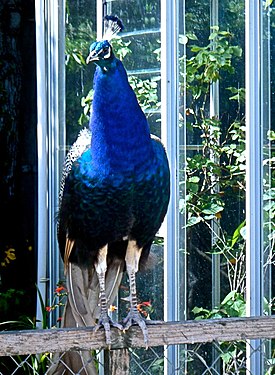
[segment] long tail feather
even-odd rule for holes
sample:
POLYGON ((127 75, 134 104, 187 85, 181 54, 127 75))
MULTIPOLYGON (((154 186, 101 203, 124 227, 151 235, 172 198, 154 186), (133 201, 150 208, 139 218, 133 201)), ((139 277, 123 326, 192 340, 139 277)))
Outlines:
MULTIPOLYGON (((68 301, 71 307, 74 318, 78 326, 95 326, 95 320, 93 316, 93 312, 91 311, 88 299, 89 277, 87 269, 83 269, 75 264, 69 263, 68 268, 67 281, 68 297, 68 301)), ((95 289, 98 289, 96 285, 94 285, 95 289)), ((98 304, 98 295, 96 298, 98 304)))
POLYGON ((69 239, 67 234, 66 236, 66 240, 64 256, 64 272, 66 276, 67 270, 68 272, 69 262, 69 258, 73 248, 75 241, 69 239))
MULTIPOLYGON (((66 275, 67 279, 68 299, 64 311, 62 323, 62 327, 76 327, 95 326, 100 313, 99 298, 99 285, 97 276, 94 268, 88 269, 84 269, 75 264, 69 262, 66 275)), ((48 373, 50 375, 62 375, 74 373, 82 375, 98 375, 92 353, 88 351, 80 351, 78 352, 67 352, 60 358, 60 353, 55 355, 53 361, 54 363, 48 373)), ((115 260, 108 268, 106 274, 106 296, 108 304, 112 304, 117 295, 123 274, 124 264, 124 260, 115 260)))

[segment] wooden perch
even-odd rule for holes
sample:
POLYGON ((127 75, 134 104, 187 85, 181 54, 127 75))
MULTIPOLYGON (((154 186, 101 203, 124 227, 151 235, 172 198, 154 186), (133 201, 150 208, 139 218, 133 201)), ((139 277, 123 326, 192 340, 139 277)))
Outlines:
MULTIPOLYGON (((275 316, 262 316, 264 317, 240 318, 235 318, 193 321, 174 322, 170 322, 153 325, 148 325, 149 341, 149 346, 162 346, 169 345, 202 343, 215 341, 219 342, 230 341, 237 341, 251 339, 275 339, 275 316)), ((72 350, 86 350, 106 348, 104 331, 102 329, 96 332, 90 327, 85 328, 59 329, 19 331, 0 332, 0 356, 11 355, 20 355, 50 352, 62 352, 72 350)), ((112 338, 113 344, 111 349, 119 349, 133 347, 145 347, 141 330, 137 327, 131 327, 128 332, 124 333, 115 328, 112 329, 112 338)))

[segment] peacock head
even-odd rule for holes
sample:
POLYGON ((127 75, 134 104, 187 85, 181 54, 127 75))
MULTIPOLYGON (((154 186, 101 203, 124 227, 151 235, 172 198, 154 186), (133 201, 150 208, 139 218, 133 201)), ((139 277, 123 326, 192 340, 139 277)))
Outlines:
POLYGON ((114 57, 114 55, 112 51, 112 47, 108 41, 109 40, 103 40, 101 41, 95 42, 91 44, 90 48, 90 52, 86 60, 87 64, 91 62, 93 62, 103 68, 109 66, 114 57))
POLYGON ((90 52, 86 60, 86 63, 94 62, 96 65, 100 66, 103 70, 107 71, 111 65, 114 59, 114 56, 110 42, 110 40, 120 32, 124 28, 121 20, 114 16, 105 16, 104 21, 104 32, 103 39, 99 41, 92 43, 90 47, 90 52))

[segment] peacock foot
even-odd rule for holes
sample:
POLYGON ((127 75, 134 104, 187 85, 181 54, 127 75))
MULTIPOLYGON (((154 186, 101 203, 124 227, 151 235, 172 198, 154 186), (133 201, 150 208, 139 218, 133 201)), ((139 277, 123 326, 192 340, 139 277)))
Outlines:
POLYGON ((107 313, 107 312, 102 311, 98 320, 97 324, 94 328, 94 330, 95 332, 99 330, 102 326, 104 328, 105 332, 106 343, 110 349, 111 343, 111 326, 114 327, 118 328, 120 330, 124 330, 124 327, 120 324, 111 320, 111 319, 107 313))
POLYGON ((138 324, 142 331, 144 338, 144 342, 146 346, 146 350, 148 347, 148 332, 145 319, 141 317, 141 316, 137 309, 130 309, 130 311, 127 316, 123 321, 124 327, 123 331, 125 332, 127 330, 134 324, 138 324))

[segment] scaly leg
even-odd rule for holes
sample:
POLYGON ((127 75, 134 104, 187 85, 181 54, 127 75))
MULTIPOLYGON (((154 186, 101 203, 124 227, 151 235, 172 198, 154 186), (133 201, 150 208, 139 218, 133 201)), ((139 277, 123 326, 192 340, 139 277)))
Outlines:
POLYGON ((129 329, 133 323, 137 323, 140 327, 143 333, 146 346, 148 345, 148 333, 146 324, 144 319, 143 319, 138 311, 137 305, 136 286, 136 273, 138 270, 139 260, 141 255, 142 249, 137 246, 136 241, 130 240, 127 248, 125 262, 126 260, 126 269, 128 274, 130 286, 130 311, 127 316, 123 321, 124 325, 124 330, 129 329))
POLYGON ((109 347, 111 344, 111 336, 110 325, 111 325, 122 330, 124 328, 119 324, 112 321, 108 315, 108 311, 106 294, 105 289, 105 276, 107 269, 107 250, 108 248, 107 245, 99 250, 98 259, 97 263, 95 265, 96 270, 99 282, 100 294, 100 300, 101 310, 97 325, 96 324, 95 331, 97 331, 102 325, 105 330, 106 342, 109 347))

